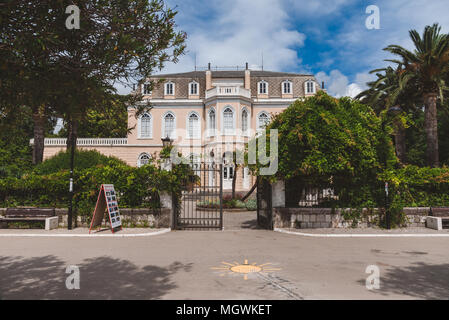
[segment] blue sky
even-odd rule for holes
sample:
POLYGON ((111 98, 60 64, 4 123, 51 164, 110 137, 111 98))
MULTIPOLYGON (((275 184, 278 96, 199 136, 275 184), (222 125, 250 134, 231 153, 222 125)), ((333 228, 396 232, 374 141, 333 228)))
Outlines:
POLYGON ((411 48, 408 31, 413 28, 421 32, 425 25, 440 22, 444 32, 449 32, 449 0, 382 0, 376 1, 358 0, 166 0, 170 7, 177 7, 178 14, 176 19, 179 29, 187 32, 187 54, 181 58, 178 64, 169 64, 162 72, 180 72, 193 70, 195 63, 195 53, 198 66, 206 66, 208 62, 220 66, 243 65, 246 61, 254 68, 260 65, 263 51, 265 70, 314 73, 320 81, 325 81, 325 85, 329 92, 335 96, 356 95, 371 77, 368 72, 373 69, 385 66, 384 59, 390 56, 381 49, 390 44, 397 44, 411 48), (377 5, 380 10, 380 30, 368 30, 365 25, 365 21, 368 16, 365 9, 370 5, 377 5))

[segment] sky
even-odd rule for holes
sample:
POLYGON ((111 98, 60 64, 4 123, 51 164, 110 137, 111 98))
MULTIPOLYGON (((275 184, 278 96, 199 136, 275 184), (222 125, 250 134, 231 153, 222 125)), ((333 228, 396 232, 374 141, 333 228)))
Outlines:
MULTIPOLYGON (((252 69, 259 69, 263 60, 264 70, 314 74, 319 82, 324 81, 327 91, 336 97, 357 95, 373 77, 368 71, 389 65, 383 60, 393 57, 382 49, 391 44, 396 44, 412 49, 412 44, 408 33, 409 29, 416 29, 421 33, 425 26, 438 22, 442 27, 443 32, 449 32, 449 0, 380 0, 376 1, 364 0, 166 0, 166 5, 179 11, 176 17, 177 29, 187 32, 187 51, 177 64, 168 64, 160 73, 185 72, 193 70, 195 65, 205 67, 209 62, 214 66, 244 66, 247 61, 252 69), (380 29, 368 29, 365 22, 372 12, 365 12, 370 4, 379 7, 380 29)), ((129 93, 126 89, 120 88, 119 93, 129 93)))

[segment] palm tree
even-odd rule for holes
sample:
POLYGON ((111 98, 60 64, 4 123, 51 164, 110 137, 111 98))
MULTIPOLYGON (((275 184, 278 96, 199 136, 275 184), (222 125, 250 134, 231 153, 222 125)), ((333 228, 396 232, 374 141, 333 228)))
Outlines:
POLYGON ((385 60, 397 64, 400 68, 398 88, 400 92, 407 89, 410 84, 422 98, 425 108, 425 124, 427 148, 427 162, 430 167, 439 167, 439 161, 437 123, 437 102, 438 96, 443 102, 444 91, 448 90, 445 79, 449 71, 449 34, 441 34, 441 27, 437 24, 425 27, 422 38, 416 30, 411 30, 409 33, 415 47, 414 51, 412 52, 398 45, 391 45, 384 49, 389 52, 400 57, 402 60, 385 60))
POLYGON ((404 118, 405 113, 416 110, 418 101, 420 97, 416 95, 416 89, 409 84, 407 88, 401 88, 399 84, 399 76, 403 70, 400 65, 396 70, 391 67, 373 70, 369 73, 376 73, 377 79, 367 83, 368 89, 360 93, 357 97, 361 102, 372 106, 377 115, 381 114, 383 111, 387 111, 393 107, 398 107, 402 110, 401 114, 395 116, 393 121, 395 132, 394 134, 396 154, 401 163, 406 163, 406 141, 405 136, 406 122, 404 118))

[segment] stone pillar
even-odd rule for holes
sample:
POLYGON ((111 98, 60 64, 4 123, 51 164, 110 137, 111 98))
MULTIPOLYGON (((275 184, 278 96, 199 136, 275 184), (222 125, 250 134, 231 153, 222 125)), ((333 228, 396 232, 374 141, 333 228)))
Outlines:
POLYGON ((284 208, 285 206, 285 183, 283 180, 279 180, 277 181, 271 185, 272 189, 272 207, 274 208, 278 207, 279 208, 284 208))
POLYGON ((161 207, 164 208, 171 209, 173 208, 172 197, 171 193, 164 191, 162 192, 160 192, 159 197, 160 195, 160 199, 161 207))
POLYGON ((163 213, 165 217, 163 220, 165 221, 164 225, 173 229, 175 225, 174 223, 175 211, 175 207, 173 201, 173 197, 172 193, 171 193, 164 191, 159 193, 159 197, 160 195, 160 201, 162 209, 161 208, 162 215, 163 213), (169 217, 166 216, 168 215, 169 217))

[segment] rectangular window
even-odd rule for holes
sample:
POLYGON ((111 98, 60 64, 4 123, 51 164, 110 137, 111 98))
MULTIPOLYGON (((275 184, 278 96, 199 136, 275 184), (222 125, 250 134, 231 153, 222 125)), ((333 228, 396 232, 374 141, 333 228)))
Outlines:
POLYGON ((146 95, 150 95, 152 93, 150 89, 151 88, 150 84, 144 84, 143 87, 143 94, 146 95))
POLYGON ((267 83, 265 82, 260 82, 259 85, 259 94, 266 94, 267 92, 267 83))
POLYGON ((165 86, 165 95, 173 95, 174 90, 173 85, 174 87, 173 83, 167 83, 165 86))
POLYGON ((283 93, 286 94, 291 94, 291 83, 289 82, 284 82, 283 85, 283 93))
POLYGON ((198 84, 195 82, 194 82, 190 84, 190 94, 193 95, 198 95, 198 84))
POLYGON ((312 82, 307 82, 307 93, 314 93, 314 83, 312 82))

